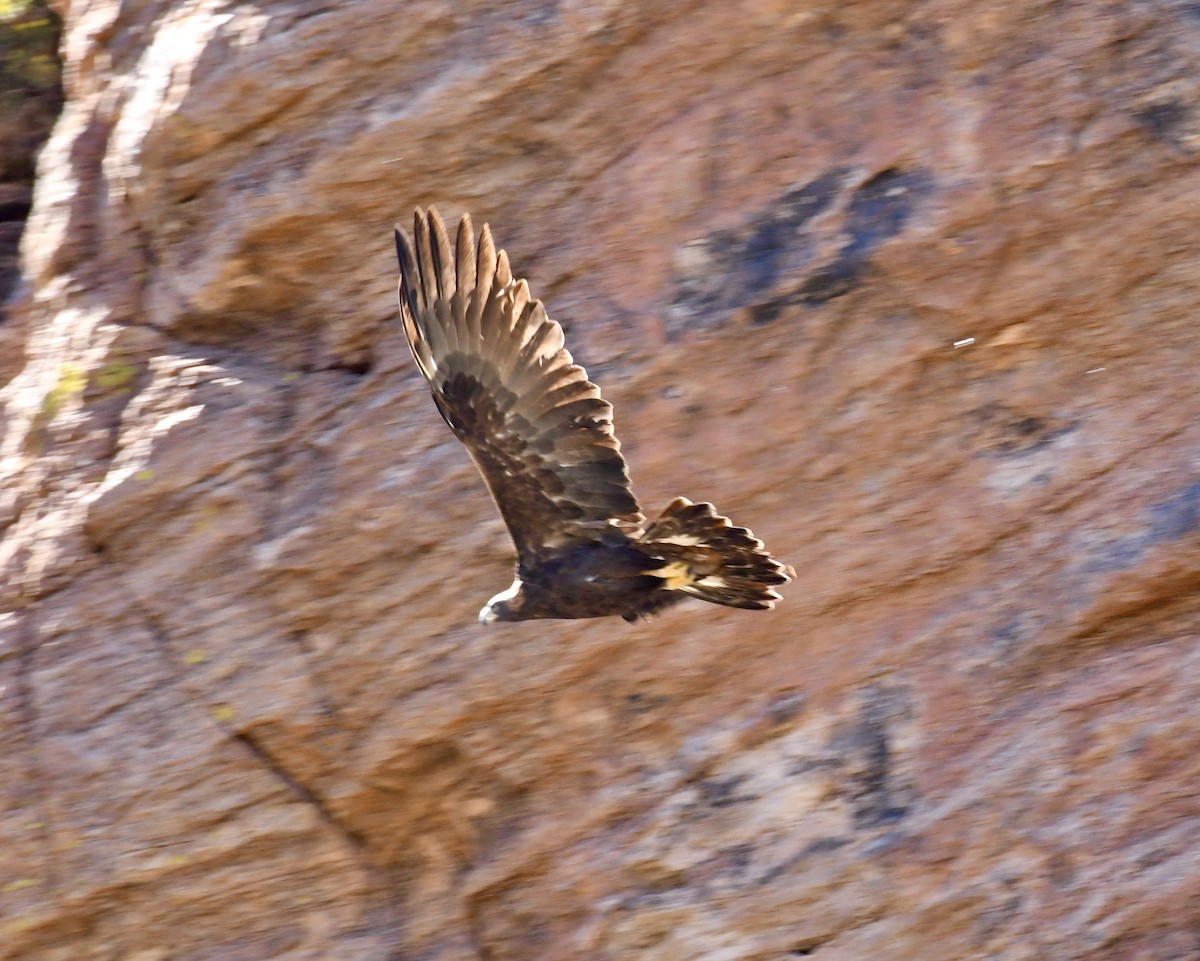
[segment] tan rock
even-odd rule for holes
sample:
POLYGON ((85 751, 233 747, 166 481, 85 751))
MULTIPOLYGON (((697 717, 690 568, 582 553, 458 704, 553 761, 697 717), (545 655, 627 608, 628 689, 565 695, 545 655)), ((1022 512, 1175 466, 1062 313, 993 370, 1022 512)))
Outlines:
POLYGON ((0 959, 741 959, 1190 958, 1200 920, 1200 471, 1196 118, 1198 20, 1189 6, 913 4, 540 4, 128 5, 63 2, 68 101, 42 160, 23 251, 26 297, 1 392, 0 482, 0 959), (652 623, 475 624, 475 611, 510 579, 511 547, 478 476, 435 412, 396 328, 390 223, 429 201, 488 221, 611 401, 639 495, 652 510, 678 494, 715 501, 798 570, 777 611, 763 616, 688 605, 652 623))

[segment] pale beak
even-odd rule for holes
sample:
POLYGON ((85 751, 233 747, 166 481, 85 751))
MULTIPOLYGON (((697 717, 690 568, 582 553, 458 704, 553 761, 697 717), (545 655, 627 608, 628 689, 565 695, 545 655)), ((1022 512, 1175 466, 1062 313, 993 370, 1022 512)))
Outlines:
POLYGON ((494 622, 498 619, 496 614, 490 605, 488 605, 481 610, 479 614, 479 623, 486 625, 494 622))

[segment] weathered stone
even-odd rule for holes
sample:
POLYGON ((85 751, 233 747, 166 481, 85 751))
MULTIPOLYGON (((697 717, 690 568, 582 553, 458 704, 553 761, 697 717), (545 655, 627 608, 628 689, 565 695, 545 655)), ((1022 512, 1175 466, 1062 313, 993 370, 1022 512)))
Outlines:
POLYGON ((1180 958, 1194 956, 1200 919, 1200 470, 1196 120, 1200 23, 1192 4, 744 3, 275 4, 62 3, 68 102, 43 156, 24 245, 19 333, 6 333, 0 457, 0 959, 547 958, 744 959, 1180 958), (758 615, 687 605, 650 624, 559 623, 477 626, 474 612, 510 579, 511 546, 480 479, 430 403, 395 323, 390 223, 429 202, 488 221, 615 407, 637 492, 652 511, 676 494, 713 500, 798 569, 776 612, 758 615))

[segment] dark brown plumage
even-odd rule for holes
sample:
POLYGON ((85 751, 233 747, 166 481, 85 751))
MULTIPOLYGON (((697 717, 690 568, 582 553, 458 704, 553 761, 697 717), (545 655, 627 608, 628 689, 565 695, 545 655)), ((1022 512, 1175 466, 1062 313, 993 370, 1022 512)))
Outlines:
POLYGON ((505 251, 497 251, 487 224, 476 243, 469 216, 463 215, 453 248, 436 210, 414 212, 414 242, 398 227, 395 233, 400 269, 400 308, 412 354, 429 383, 437 409, 476 463, 509 529, 517 551, 517 576, 511 588, 493 598, 480 614, 480 621, 596 617, 616 614, 633 621, 690 595, 731 607, 767 610, 779 596, 772 588, 788 579, 783 566, 769 556, 749 531, 716 514, 712 506, 678 498, 649 526, 630 490, 627 468, 612 428, 612 408, 565 349, 562 327, 548 318, 541 302, 531 298, 525 279, 514 280, 505 251))

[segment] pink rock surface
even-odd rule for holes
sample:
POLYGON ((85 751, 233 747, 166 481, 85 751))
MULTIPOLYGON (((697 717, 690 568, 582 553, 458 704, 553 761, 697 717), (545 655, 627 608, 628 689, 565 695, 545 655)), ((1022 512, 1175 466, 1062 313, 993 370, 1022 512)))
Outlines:
POLYGON ((16 341, 0 405, 0 957, 25 960, 544 959, 1157 959, 1200 957, 1200 336, 1199 166, 1200 18, 1190 4, 883 2, 801 7, 783 3, 247 4, 64 2, 67 103, 42 160, 22 256, 27 295, 9 310, 16 341), (436 413, 396 327, 390 223, 428 202, 487 221, 612 403, 637 492, 652 511, 677 494, 714 501, 798 570, 776 612, 758 615, 689 604, 648 625, 604 621, 477 626, 474 612, 510 579, 511 546, 479 477, 436 413))

